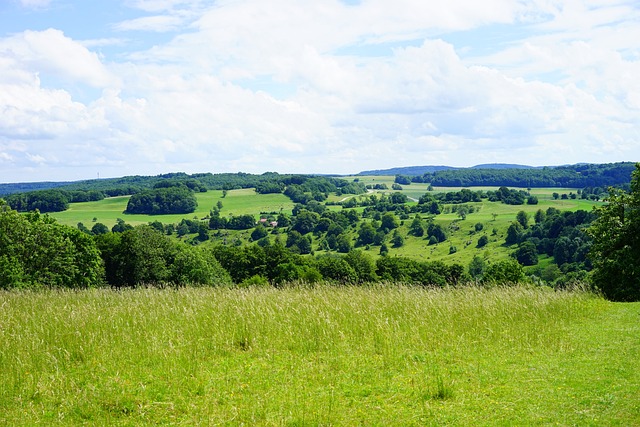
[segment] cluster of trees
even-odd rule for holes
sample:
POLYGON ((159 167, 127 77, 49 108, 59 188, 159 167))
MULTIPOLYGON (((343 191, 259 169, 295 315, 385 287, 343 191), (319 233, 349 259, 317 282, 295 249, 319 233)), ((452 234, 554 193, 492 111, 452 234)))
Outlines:
POLYGON ((134 214, 147 214, 151 215, 168 214, 184 214, 194 212, 197 207, 197 200, 192 190, 185 186, 180 185, 176 186, 161 187, 148 190, 132 195, 128 201, 125 213, 134 214))
POLYGON ((592 261, 589 255, 592 244, 592 240, 586 232, 591 223, 596 219, 595 213, 579 210, 574 212, 566 211, 560 211, 554 208, 549 208, 545 211, 539 209, 534 216, 534 224, 530 226, 530 216, 523 211, 518 212, 517 220, 511 224, 507 230, 505 243, 509 245, 518 245, 512 256, 523 266, 532 266, 538 264, 539 256, 544 255, 553 257, 555 264, 538 273, 545 281, 554 283, 558 286, 577 280, 586 280, 588 272, 592 270, 592 261))
POLYGON ((99 285, 102 280, 102 264, 99 252, 92 237, 74 228, 58 224, 48 216, 35 212, 20 214, 0 199, 0 288, 66 287, 71 288, 83 288, 99 285))
POLYGON ((228 272, 222 268, 209 248, 205 246, 192 246, 171 239, 149 225, 142 225, 127 230, 121 233, 107 233, 95 237, 95 244, 99 251, 104 267, 104 278, 107 284, 118 287, 145 285, 227 285, 232 283, 228 272))
POLYGON ((5 201, 12 209, 21 212, 26 212, 38 210, 42 213, 55 212, 63 211, 68 209, 69 203, 78 202, 98 201, 105 198, 105 194, 99 191, 92 190, 88 191, 74 190, 48 189, 50 190, 42 190, 24 193, 16 193, 6 196, 5 201))
POLYGON ((266 247, 254 246, 237 247, 231 246, 214 246, 213 252, 221 264, 231 275, 234 283, 270 283, 276 285, 293 281, 315 282, 325 280, 349 284, 357 284, 387 281, 441 286, 462 284, 470 280, 465 268, 458 264, 446 265, 440 262, 423 262, 401 257, 382 257, 375 261, 367 254, 360 250, 353 250, 345 254, 326 254, 309 257, 305 257, 288 250, 281 245, 271 245, 266 247))

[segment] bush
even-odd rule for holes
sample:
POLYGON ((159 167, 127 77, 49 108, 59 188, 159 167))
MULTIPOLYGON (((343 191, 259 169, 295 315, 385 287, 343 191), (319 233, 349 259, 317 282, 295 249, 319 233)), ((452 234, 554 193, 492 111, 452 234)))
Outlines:
POLYGON ((484 272, 483 282, 488 283, 511 284, 518 283, 524 280, 524 273, 521 265, 515 260, 510 259, 499 261, 489 265, 484 272))

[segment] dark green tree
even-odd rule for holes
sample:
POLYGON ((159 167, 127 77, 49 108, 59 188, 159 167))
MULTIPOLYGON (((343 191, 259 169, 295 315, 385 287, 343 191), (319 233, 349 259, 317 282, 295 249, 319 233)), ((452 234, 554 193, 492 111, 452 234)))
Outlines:
POLYGON ((538 255, 537 250, 535 244, 529 241, 525 241, 520 244, 514 254, 517 261, 521 264, 525 266, 530 266, 538 264, 538 255))
POLYGON ((483 275, 487 265, 485 260, 481 257, 476 255, 469 264, 468 269, 469 275, 474 279, 481 279, 483 275))
POLYGON ((398 223, 396 218, 394 214, 390 212, 386 212, 382 217, 381 220, 381 224, 380 228, 383 230, 392 230, 398 227, 398 223))
POLYGON ((416 237, 420 237, 424 236, 424 232, 425 232, 422 219, 419 215, 416 215, 409 227, 409 234, 414 236, 416 237))
POLYGON ((525 211, 519 211, 516 216, 516 218, 517 222, 521 225, 523 229, 527 229, 528 228, 529 216, 525 211))
POLYGON ((508 245, 518 244, 522 239, 523 233, 523 229, 522 225, 518 222, 514 222, 507 228, 507 235, 505 240, 508 245))
POLYGON ((98 222, 93 225, 91 229, 92 234, 96 235, 100 234, 104 234, 109 232, 109 230, 107 226, 103 224, 98 222))

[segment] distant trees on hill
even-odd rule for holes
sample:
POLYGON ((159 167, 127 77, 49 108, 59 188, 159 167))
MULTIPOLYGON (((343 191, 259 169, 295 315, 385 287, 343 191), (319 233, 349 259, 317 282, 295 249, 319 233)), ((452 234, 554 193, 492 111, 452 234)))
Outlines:
POLYGON ((520 169, 462 169, 442 170, 422 175, 419 182, 428 182, 435 186, 456 187, 483 186, 503 186, 527 188, 540 187, 563 187, 574 188, 614 186, 629 183, 634 166, 632 162, 594 165, 579 165, 559 167, 520 169))

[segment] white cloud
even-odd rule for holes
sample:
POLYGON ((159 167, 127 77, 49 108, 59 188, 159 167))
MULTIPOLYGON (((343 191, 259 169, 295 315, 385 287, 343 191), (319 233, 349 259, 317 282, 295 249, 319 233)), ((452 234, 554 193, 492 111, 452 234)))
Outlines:
POLYGON ((104 87, 113 84, 117 81, 102 63, 96 54, 90 51, 79 43, 65 36, 61 31, 54 29, 50 29, 43 31, 26 31, 8 38, 0 39, 0 49, 4 54, 3 56, 13 62, 16 69, 27 70, 34 73, 49 73, 63 79, 97 87, 104 87))

